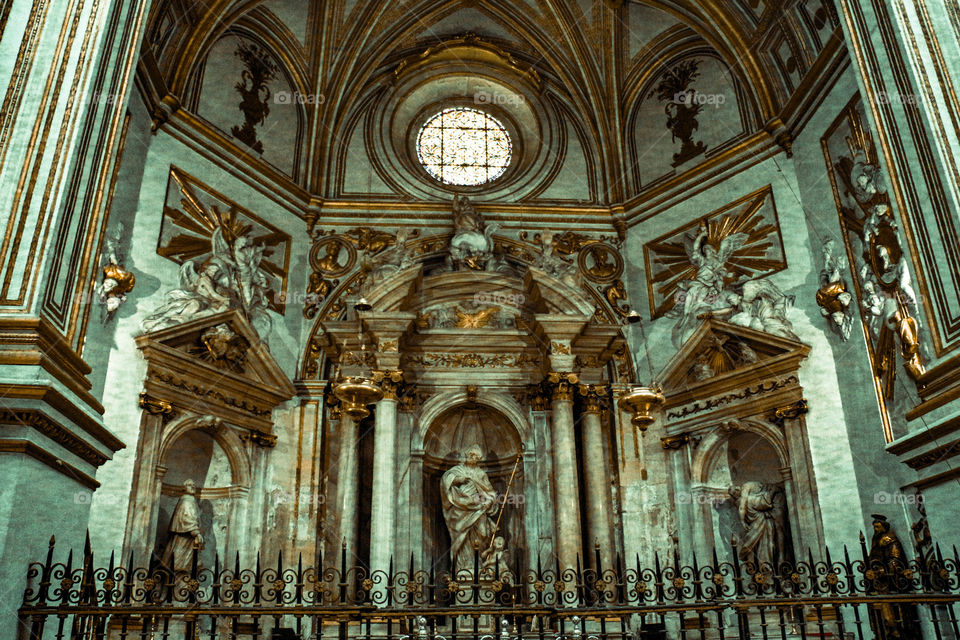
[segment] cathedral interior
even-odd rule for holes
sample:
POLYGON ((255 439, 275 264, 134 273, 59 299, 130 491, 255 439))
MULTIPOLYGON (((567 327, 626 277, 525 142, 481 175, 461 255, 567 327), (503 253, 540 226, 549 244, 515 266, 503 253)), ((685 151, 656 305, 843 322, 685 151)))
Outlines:
POLYGON ((948 0, 0 0, 0 213, 6 222, 0 249, 0 637, 39 639, 592 640, 797 638, 960 639, 960 276, 960 51, 960 7, 948 0))

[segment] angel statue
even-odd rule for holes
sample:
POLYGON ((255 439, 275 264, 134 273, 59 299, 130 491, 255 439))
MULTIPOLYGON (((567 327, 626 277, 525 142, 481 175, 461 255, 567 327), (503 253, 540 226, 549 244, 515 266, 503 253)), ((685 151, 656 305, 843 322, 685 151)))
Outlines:
POLYGON ((146 333, 174 326, 204 315, 209 315, 227 310, 231 307, 231 301, 227 287, 228 275, 216 261, 208 260, 197 266, 195 261, 187 260, 180 268, 179 279, 181 288, 168 291, 164 304, 142 321, 142 328, 146 333))
POLYGON ((486 225, 483 219, 466 197, 455 196, 453 204, 453 214, 454 234, 451 240, 447 265, 452 270, 458 270, 464 267, 475 270, 493 270, 497 262, 493 252, 494 244, 492 235, 499 227, 495 224, 486 225))
POLYGON ((679 282, 680 291, 677 300, 683 305, 679 312, 680 317, 673 329, 672 338, 675 346, 679 349, 695 330, 699 323, 699 316, 727 305, 722 295, 726 279, 735 277, 724 268, 732 254, 746 244, 748 237, 746 233, 734 233, 726 236, 720 241, 719 248, 715 248, 708 240, 708 230, 705 222, 700 223, 698 235, 690 242, 689 236, 684 236, 684 241, 691 264, 697 268, 693 279, 679 282))
POLYGON ((203 316, 210 315, 231 309, 241 309, 265 342, 272 327, 268 296, 269 279, 261 266, 265 248, 257 245, 246 234, 228 238, 223 227, 215 229, 211 239, 212 255, 201 263, 191 260, 184 262, 180 269, 180 288, 168 292, 164 303, 141 323, 143 330, 148 332, 169 327, 203 316))
POLYGON ((249 235, 245 234, 236 236, 231 239, 226 235, 224 227, 218 227, 212 235, 213 261, 218 262, 231 277, 227 286, 235 298, 234 305, 239 307, 244 311, 261 338, 266 339, 272 327, 272 320, 268 312, 269 304, 268 296, 269 280, 261 265, 266 247, 251 242, 249 235))

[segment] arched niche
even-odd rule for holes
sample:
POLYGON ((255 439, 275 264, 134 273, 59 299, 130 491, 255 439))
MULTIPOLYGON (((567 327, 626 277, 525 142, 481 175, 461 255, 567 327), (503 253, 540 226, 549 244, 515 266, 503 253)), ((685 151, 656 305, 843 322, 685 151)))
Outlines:
POLYGON ((250 489, 250 461, 243 442, 220 422, 210 416, 184 418, 171 425, 161 445, 160 463, 157 468, 157 498, 154 551, 159 558, 168 540, 168 527, 179 499, 184 492, 184 484, 189 479, 195 483, 205 546, 199 556, 200 563, 208 568, 213 565, 215 554, 223 558, 236 546, 240 502, 250 489))
POLYGON ((795 519, 796 505, 787 501, 787 496, 793 496, 790 474, 785 472, 789 467, 789 457, 783 437, 773 426, 745 419, 744 421, 727 421, 704 437, 695 450, 691 464, 691 502, 699 512, 706 536, 718 548, 720 557, 727 556, 732 539, 743 539, 745 532, 738 513, 738 502, 729 494, 732 487, 740 487, 749 482, 758 482, 778 487, 782 492, 785 509, 783 522, 786 544, 784 552, 787 558, 792 558, 795 552, 795 544, 790 532, 795 519))
POLYGON ((527 550, 527 467, 535 461, 524 459, 524 439, 528 430, 525 420, 512 400, 493 393, 482 401, 469 401, 464 394, 446 394, 435 396, 425 406, 414 434, 414 446, 419 474, 422 478, 421 520, 423 525, 422 557, 435 562, 439 571, 451 571, 450 538, 442 507, 441 480, 446 472, 462 462, 464 450, 474 445, 480 446, 483 457, 479 465, 487 475, 497 495, 499 523, 497 535, 503 537, 511 553, 510 564, 515 565, 518 559, 525 562, 527 550))
POLYGON ((810 347, 796 341, 711 319, 698 327, 663 371, 665 397, 663 425, 666 435, 662 440, 673 475, 672 483, 682 553, 695 550, 700 557, 710 557, 715 548, 722 559, 731 557, 731 536, 743 534, 737 503, 730 495, 730 488, 754 481, 782 488, 784 519, 785 554, 806 553, 807 548, 822 549, 823 538, 816 484, 807 438, 804 416, 808 407, 797 374, 801 360, 807 356, 810 347), (707 378, 696 375, 696 364, 712 353, 715 345, 731 342, 745 346, 757 357, 734 361, 707 378))

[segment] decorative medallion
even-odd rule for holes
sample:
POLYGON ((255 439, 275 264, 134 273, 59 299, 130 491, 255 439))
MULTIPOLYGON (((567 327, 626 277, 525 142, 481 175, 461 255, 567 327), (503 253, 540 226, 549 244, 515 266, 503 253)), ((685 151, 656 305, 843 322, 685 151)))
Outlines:
POLYGON ((353 269, 357 261, 357 250, 354 244, 348 241, 342 236, 333 235, 324 237, 312 245, 309 255, 309 263, 314 272, 320 273, 329 278, 334 278, 344 275, 353 269))
POLYGON ((578 266, 581 272, 591 281, 601 283, 607 283, 615 281, 622 275, 624 268, 624 261, 618 250, 609 244, 602 242, 587 244, 580 250, 578 258, 578 266))

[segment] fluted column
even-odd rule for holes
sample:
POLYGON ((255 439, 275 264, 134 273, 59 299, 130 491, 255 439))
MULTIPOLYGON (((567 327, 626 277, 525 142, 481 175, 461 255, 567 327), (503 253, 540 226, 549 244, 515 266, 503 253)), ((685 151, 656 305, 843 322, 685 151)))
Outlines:
POLYGON ((377 402, 375 410, 374 461, 372 487, 370 549, 370 566, 372 571, 381 570, 385 572, 389 569, 395 536, 396 488, 395 484, 398 387, 402 380, 400 371, 388 372, 380 382, 384 394, 382 399, 377 402))
MULTIPOLYGON (((582 432, 588 532, 588 546, 599 545, 601 564, 603 568, 611 568, 613 548, 613 540, 610 516, 609 464, 604 453, 601 414, 601 407, 609 392, 605 385, 580 385, 579 390, 583 399, 582 432)), ((596 561, 591 555, 590 562, 596 561)))
POLYGON ((573 397, 574 387, 577 381, 575 374, 551 374, 548 381, 552 392, 551 420, 554 463, 554 491, 556 522, 556 550, 562 568, 575 568, 581 548, 580 514, 578 492, 579 482, 578 478, 573 410, 573 397))
POLYGON ((358 520, 358 511, 357 507, 359 483, 358 448, 358 424, 352 419, 341 412, 338 424, 338 465, 336 507, 340 518, 338 535, 340 543, 344 545, 353 564, 356 564, 358 520))

